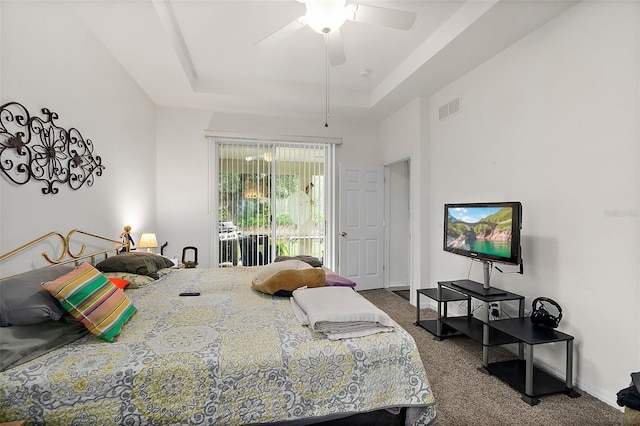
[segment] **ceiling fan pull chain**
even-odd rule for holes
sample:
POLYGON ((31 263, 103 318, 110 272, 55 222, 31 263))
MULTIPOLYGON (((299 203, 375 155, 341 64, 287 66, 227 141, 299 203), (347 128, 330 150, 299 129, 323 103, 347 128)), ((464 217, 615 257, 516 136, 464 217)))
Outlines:
POLYGON ((329 37, 328 33, 324 33, 325 41, 325 49, 326 81, 326 91, 325 96, 326 94, 325 104, 326 102, 325 109, 325 127, 328 128, 329 106, 329 37))

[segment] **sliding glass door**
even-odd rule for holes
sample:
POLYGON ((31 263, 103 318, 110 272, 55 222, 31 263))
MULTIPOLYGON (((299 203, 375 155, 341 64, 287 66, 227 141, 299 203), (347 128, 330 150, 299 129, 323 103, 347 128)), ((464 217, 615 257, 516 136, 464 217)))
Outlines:
POLYGON ((333 144, 217 140, 215 162, 217 166, 216 176, 218 225, 217 240, 219 266, 255 266, 270 263, 278 256, 310 255, 322 260, 325 255, 325 245, 328 198, 332 196, 325 171, 333 169, 329 163, 333 157, 333 144))

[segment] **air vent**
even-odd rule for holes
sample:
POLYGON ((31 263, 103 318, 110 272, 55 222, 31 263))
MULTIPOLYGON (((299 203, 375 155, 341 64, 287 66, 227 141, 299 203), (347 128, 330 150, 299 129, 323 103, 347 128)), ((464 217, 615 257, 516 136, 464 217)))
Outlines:
POLYGON ((439 108, 439 120, 442 120, 449 116, 449 107, 447 103, 439 108))
POLYGON ((461 111, 461 102, 460 97, 458 97, 439 107, 438 111, 439 117, 439 122, 461 111))

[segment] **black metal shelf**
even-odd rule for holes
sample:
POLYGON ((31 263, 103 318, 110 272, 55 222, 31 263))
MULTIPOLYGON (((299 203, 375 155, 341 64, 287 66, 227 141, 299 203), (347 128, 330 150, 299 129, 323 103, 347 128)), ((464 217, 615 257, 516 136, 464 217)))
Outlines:
POLYGON ((438 296, 438 288, 429 288, 427 289, 418 289, 417 292, 426 296, 438 302, 446 302, 461 301, 465 301, 469 299, 469 297, 457 291, 455 291, 445 288, 441 288, 441 292, 438 296))
MULTIPOLYGON (((461 316, 459 317, 455 317, 441 318, 440 320, 445 324, 457 330, 461 333, 482 344, 483 342, 483 327, 485 324, 481 321, 473 317, 461 316)), ((498 330, 494 328, 489 327, 489 342, 487 346, 494 346, 520 342, 520 340, 498 330)))
POLYGON ((454 281, 443 281, 438 283, 442 286, 449 288, 484 302, 493 302, 515 300, 523 300, 524 296, 506 291, 492 286, 490 289, 496 293, 486 294, 484 293, 487 291, 481 283, 469 280, 456 280, 454 281))
POLYGON ((441 328, 439 334, 437 328, 439 319, 434 319, 432 320, 421 320, 416 322, 416 326, 417 325, 423 328, 428 331, 436 337, 440 339, 461 335, 459 331, 446 325, 446 324, 441 323, 441 328))
POLYGON ((506 361, 491 363, 486 367, 489 373, 499 378, 511 386, 523 395, 522 399, 532 405, 536 405, 539 401, 536 397, 560 393, 564 393, 573 399, 581 395, 572 388, 567 387, 565 383, 552 375, 537 367, 533 366, 533 390, 531 395, 526 393, 526 360, 515 359, 506 361))
POLYGON ((441 318, 447 317, 447 302, 465 302, 469 303, 470 298, 462 293, 446 288, 443 287, 439 288, 417 289, 417 318, 415 324, 425 329, 435 336, 435 338, 440 340, 446 338, 461 335, 459 331, 442 323, 441 318), (420 295, 423 295, 437 302, 438 319, 426 320, 421 320, 420 315, 420 295))

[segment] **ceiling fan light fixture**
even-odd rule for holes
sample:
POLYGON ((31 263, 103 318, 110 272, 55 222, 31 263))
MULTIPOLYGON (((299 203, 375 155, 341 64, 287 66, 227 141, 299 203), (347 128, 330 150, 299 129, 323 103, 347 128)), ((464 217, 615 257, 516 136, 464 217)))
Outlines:
POLYGON ((321 34, 329 34, 338 30, 346 20, 347 11, 345 8, 346 0, 307 0, 305 4, 307 9, 305 16, 306 23, 314 30, 321 34))

